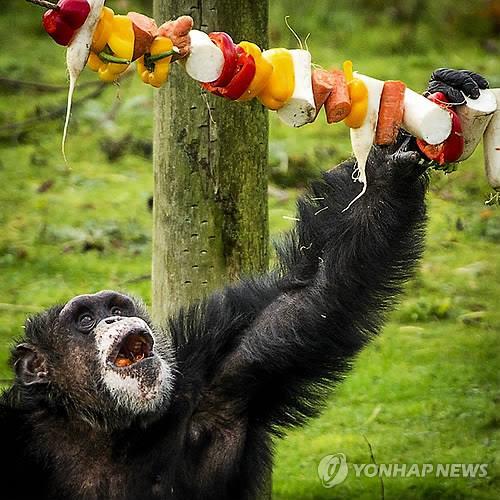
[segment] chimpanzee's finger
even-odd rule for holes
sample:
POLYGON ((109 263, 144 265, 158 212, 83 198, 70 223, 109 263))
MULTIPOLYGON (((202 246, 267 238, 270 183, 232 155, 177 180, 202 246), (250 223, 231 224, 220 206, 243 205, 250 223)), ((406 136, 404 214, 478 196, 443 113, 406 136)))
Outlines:
POLYGON ((485 89, 489 88, 489 82, 481 75, 472 71, 470 71, 466 70, 466 72, 476 83, 480 89, 485 89))
POLYGON ((465 104, 465 100, 464 96, 460 90, 458 90, 447 84, 436 80, 431 80, 428 85, 426 92, 425 91, 424 96, 437 92, 443 92, 447 97, 450 103, 456 105, 465 104))
POLYGON ((404 164, 417 164, 420 159, 419 154, 415 151, 407 151, 399 152, 399 151, 390 156, 390 161, 393 166, 400 166, 404 164))
POLYGON ((388 164, 395 180, 407 179, 417 179, 430 167, 432 163, 418 151, 416 145, 412 146, 416 149, 407 151, 400 149, 388 157, 388 164))
POLYGON ((431 81, 435 80, 446 84, 455 89, 462 91, 467 96, 473 99, 479 98, 480 93, 480 89, 477 83, 470 75, 468 71, 464 70, 456 70, 444 68, 441 68, 434 71, 431 76, 431 81))

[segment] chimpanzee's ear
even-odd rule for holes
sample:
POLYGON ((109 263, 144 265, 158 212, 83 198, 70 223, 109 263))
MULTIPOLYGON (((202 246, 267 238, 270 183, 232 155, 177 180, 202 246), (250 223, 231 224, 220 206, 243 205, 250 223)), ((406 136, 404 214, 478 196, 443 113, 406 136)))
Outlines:
POLYGON ((28 343, 22 343, 17 345, 13 352, 14 368, 17 378, 23 385, 44 384, 49 382, 47 361, 44 355, 34 346, 28 343))

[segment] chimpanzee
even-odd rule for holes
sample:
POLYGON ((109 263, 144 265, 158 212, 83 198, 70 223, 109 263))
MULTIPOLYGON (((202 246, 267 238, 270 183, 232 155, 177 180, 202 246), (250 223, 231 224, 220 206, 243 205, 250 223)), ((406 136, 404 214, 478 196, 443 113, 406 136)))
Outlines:
MULTIPOLYGON (((343 210, 360 190, 352 178, 355 163, 352 159, 325 173, 323 181, 314 183, 309 195, 298 201, 298 224, 278 247, 280 267, 276 272, 238 282, 183 310, 166 325, 154 327, 142 303, 121 293, 107 291, 81 296, 27 319, 24 336, 13 349, 12 360, 16 380, 0 399, 1 450, 3 455, 1 497, 7 499, 218 499, 250 499, 260 496, 266 472, 272 461, 272 437, 317 415, 332 385, 343 379, 357 353, 378 331, 403 284, 412 274, 423 247, 427 163, 408 139, 402 138, 395 147, 373 148, 367 167, 368 189, 347 211, 343 210)), ((458 89, 475 98, 487 82, 471 72, 448 70, 435 73, 429 87, 445 90, 452 99, 458 89)))

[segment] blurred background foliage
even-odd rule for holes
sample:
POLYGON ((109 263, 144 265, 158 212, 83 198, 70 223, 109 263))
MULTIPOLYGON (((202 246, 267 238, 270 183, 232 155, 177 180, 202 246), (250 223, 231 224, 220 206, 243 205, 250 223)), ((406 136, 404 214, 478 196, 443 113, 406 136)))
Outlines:
MULTIPOLYGON (((493 499, 500 490, 499 473, 500 395, 499 391, 500 261, 500 215, 497 207, 484 206, 491 193, 483 173, 481 148, 452 174, 433 173, 428 201, 430 217, 425 258, 381 337, 362 353, 350 377, 337 391, 320 418, 279 442, 274 481, 275 499, 377 498, 381 487, 377 478, 350 478, 332 490, 323 489, 316 476, 316 466, 324 454, 345 452, 350 463, 369 463, 371 459, 364 436, 371 442, 378 463, 488 463, 488 477, 482 479, 419 477, 384 479, 387 498, 493 499)), ((52 43, 41 28, 39 9, 21 0, 3 1, 0 19, 0 365, 0 377, 6 381, 12 376, 6 360, 12 339, 20 336, 26 315, 80 293, 112 288, 136 294, 150 302, 152 155, 152 122, 153 90, 142 85, 134 74, 117 86, 101 87, 92 72, 84 72, 76 97, 67 149, 71 170, 66 167, 59 152, 66 90, 64 50, 52 43)), ((500 0, 398 0, 270 0, 270 46, 297 47, 297 41, 284 24, 285 15, 304 43, 306 38, 315 63, 330 68, 352 58, 356 69, 378 78, 404 80, 413 90, 422 91, 432 70, 444 66, 476 70, 488 78, 492 86, 500 87, 500 0)), ((295 199, 312 178, 350 155, 349 131, 342 125, 327 125, 322 114, 313 124, 298 130, 287 128, 271 113, 269 206, 272 233, 275 237, 293 223, 295 199)), ((131 10, 152 13, 152 2, 145 0, 108 0, 107 4, 120 14, 131 10)))

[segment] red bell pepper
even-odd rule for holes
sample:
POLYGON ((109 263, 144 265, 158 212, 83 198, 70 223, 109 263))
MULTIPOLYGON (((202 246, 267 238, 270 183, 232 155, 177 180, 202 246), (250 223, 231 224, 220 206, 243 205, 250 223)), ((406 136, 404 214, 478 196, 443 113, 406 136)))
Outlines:
POLYGON ((228 84, 235 74, 237 69, 238 53, 237 55, 236 45, 228 34, 223 32, 213 32, 208 35, 212 41, 212 42, 216 44, 222 52, 224 57, 224 65, 221 74, 218 79, 210 83, 215 87, 222 87, 228 84))
POLYGON ((460 119, 449 103, 445 94, 441 92, 437 92, 428 96, 428 99, 444 108, 448 110, 452 118, 452 129, 447 139, 441 143, 433 146, 422 139, 417 139, 417 144, 420 150, 431 160, 435 161, 441 165, 456 162, 463 153, 464 147, 464 141, 460 119))
POLYGON ((44 13, 42 22, 47 33, 59 44, 65 46, 69 45, 77 31, 85 23, 90 11, 90 6, 87 0, 60 0, 54 9, 49 9, 44 13))
POLYGON ((236 100, 240 98, 250 85, 256 73, 256 67, 254 58, 249 54, 240 46, 236 46, 237 59, 236 72, 228 84, 224 86, 216 86, 211 83, 206 83, 202 85, 203 88, 216 95, 227 98, 232 100, 236 100))

